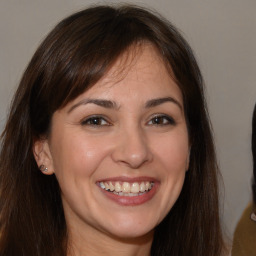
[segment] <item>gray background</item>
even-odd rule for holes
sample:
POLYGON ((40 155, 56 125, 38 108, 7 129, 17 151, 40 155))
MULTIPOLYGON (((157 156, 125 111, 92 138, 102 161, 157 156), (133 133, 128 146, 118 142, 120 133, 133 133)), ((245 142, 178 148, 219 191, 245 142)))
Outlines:
MULTIPOLYGON (((251 128, 251 118, 254 104, 256 100, 256 9, 256 0, 157 0, 145 0, 143 1, 126 1, 153 8, 169 19, 182 31, 194 50, 206 82, 206 91, 209 108, 214 130, 217 152, 224 185, 221 193, 225 198, 222 203, 223 207, 223 220, 227 233, 231 238, 235 226, 244 208, 251 199, 250 184, 252 169, 250 146, 251 128)), ((2 130, 6 119, 6 114, 14 91, 27 64, 35 50, 44 37, 56 23, 66 16, 93 3, 105 3, 86 0, 46 0, 42 1, 32 0, 0 0, 0 130, 2 130)), ((111 3, 118 3, 121 1, 111 1, 111 3)))

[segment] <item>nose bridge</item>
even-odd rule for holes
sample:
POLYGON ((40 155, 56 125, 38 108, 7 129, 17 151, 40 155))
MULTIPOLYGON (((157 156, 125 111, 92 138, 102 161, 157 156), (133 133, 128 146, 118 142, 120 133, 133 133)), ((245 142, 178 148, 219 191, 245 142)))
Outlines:
POLYGON ((143 164, 148 161, 152 160, 152 156, 148 142, 147 137, 143 128, 138 125, 134 125, 131 127, 124 127, 126 128, 120 130, 120 134, 117 143, 117 145, 114 151, 113 156, 114 160, 118 162, 126 164, 132 168, 138 168, 143 164))

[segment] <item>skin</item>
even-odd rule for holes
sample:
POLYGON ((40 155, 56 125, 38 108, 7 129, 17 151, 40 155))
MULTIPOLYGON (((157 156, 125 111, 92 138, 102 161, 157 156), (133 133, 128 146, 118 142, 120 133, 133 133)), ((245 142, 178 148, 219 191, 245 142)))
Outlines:
POLYGON ((39 166, 43 164, 48 167, 47 175, 55 174, 61 187, 63 204, 69 235, 70 255, 149 255, 155 227, 160 223, 170 210, 179 196, 189 164, 189 144, 188 133, 184 114, 182 94, 154 47, 149 44, 144 44, 134 55, 129 53, 120 57, 110 70, 98 83, 61 109, 55 112, 52 118, 51 135, 45 140, 37 141, 34 146, 35 157, 39 166), (97 182, 108 179, 119 179, 130 178, 134 180, 141 179, 154 179, 156 185, 152 198, 143 203, 134 205, 125 205, 109 198, 99 186, 97 182))

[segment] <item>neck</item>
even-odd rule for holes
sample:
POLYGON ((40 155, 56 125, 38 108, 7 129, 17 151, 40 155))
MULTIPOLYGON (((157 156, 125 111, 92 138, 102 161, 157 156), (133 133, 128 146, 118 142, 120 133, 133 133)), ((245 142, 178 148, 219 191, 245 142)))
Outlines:
POLYGON ((153 239, 153 231, 141 237, 131 238, 119 238, 106 234, 97 231, 92 234, 91 232, 86 232, 85 234, 69 231, 68 248, 67 256, 88 256, 86 255, 95 256, 103 255, 106 256, 150 256, 150 251, 153 239))

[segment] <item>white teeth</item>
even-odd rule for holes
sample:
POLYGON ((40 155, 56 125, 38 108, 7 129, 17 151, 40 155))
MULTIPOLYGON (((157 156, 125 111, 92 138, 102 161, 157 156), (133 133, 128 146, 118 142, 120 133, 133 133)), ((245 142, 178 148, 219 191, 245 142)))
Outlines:
POLYGON ((111 189, 109 187, 109 184, 107 183, 105 183, 105 189, 107 190, 111 189))
POLYGON ((140 185, 140 192, 145 192, 146 188, 145 187, 145 183, 143 181, 140 185))
POLYGON ((114 191, 115 189, 114 185, 113 185, 111 181, 109 184, 109 187, 110 191, 114 191))
POLYGON ((122 191, 128 193, 130 193, 131 189, 130 184, 128 182, 124 182, 122 186, 122 191))
POLYGON ((104 189, 105 189, 105 186, 103 182, 100 182, 100 187, 104 189))
POLYGON ((139 185, 136 181, 135 183, 132 183, 131 190, 132 193, 139 193, 140 188, 139 190, 139 185))
POLYGON ((115 194, 122 196, 136 196, 141 195, 150 190, 154 185, 154 183, 152 182, 147 181, 145 182, 135 182, 131 183, 127 182, 120 182, 116 181, 118 182, 100 182, 99 184, 102 189, 113 192, 115 194))
POLYGON ((116 182, 115 185, 115 191, 117 192, 121 192, 122 190, 122 188, 119 182, 116 182))

